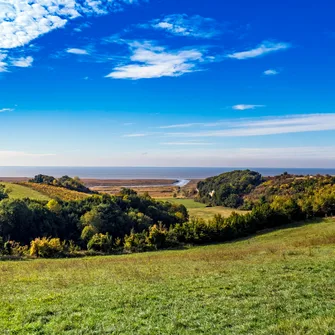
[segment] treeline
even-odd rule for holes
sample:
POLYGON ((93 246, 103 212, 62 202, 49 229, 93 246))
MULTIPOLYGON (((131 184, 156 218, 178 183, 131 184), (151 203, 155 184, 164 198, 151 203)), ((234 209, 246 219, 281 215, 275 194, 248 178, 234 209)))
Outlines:
POLYGON ((196 200, 213 206, 222 206, 234 208, 238 208, 242 206, 244 202, 244 196, 249 193, 264 181, 264 178, 258 172, 247 170, 237 170, 229 172, 214 177, 208 178, 204 181, 200 181, 197 186, 199 194, 196 200))
POLYGON ((291 198, 300 203, 310 208, 307 212, 313 212, 312 207, 321 206, 317 204, 325 204, 330 202, 335 191, 335 177, 327 175, 303 176, 291 175, 287 173, 272 177, 262 177, 259 173, 248 170, 236 171, 225 173, 216 177, 209 178, 204 181, 198 183, 199 194, 196 200, 212 206, 223 206, 250 210, 257 205, 264 203, 269 203, 281 201, 280 199, 286 199, 291 198))
MULTIPOLYGON (((290 223, 304 220, 308 218, 329 216, 335 214, 335 194, 333 194, 331 203, 320 203, 316 200, 311 208, 304 203, 299 203, 291 198, 279 198, 272 203, 257 204, 250 212, 244 215, 233 213, 227 219, 218 214, 208 221, 195 218, 188 220, 184 208, 166 203, 162 204, 163 211, 159 215, 167 215, 171 218, 170 225, 166 225, 162 222, 153 224, 152 218, 129 207, 129 202, 146 201, 152 201, 135 195, 118 197, 118 201, 127 209, 124 214, 133 219, 131 224, 127 224, 126 218, 113 210, 107 209, 111 205, 110 199, 106 199, 96 207, 92 207, 87 203, 86 213, 80 216, 79 221, 74 216, 70 215, 73 221, 67 228, 68 229, 72 226, 76 232, 77 243, 73 240, 64 240, 59 237, 49 238, 45 237, 33 239, 28 246, 23 246, 16 242, 0 240, 0 253, 10 255, 27 255, 41 257, 57 257, 99 254, 105 254, 129 252, 138 252, 180 247, 186 244, 196 245, 227 241, 247 236, 263 229, 277 227, 290 223), (80 226, 79 231, 74 228, 80 226)), ((51 213, 66 213, 55 203, 48 209, 51 213)), ((158 216, 155 221, 165 218, 158 216)), ((1 208, 0 213, 0 218, 3 219, 2 213, 1 208)), ((157 214, 157 210, 149 209, 157 214)), ((76 236, 65 235, 69 238, 76 236)), ((3 200, 1 204, 9 200, 3 200)))
POLYGON ((188 212, 184 206, 165 202, 157 202, 148 195, 140 196, 133 191, 124 188, 118 196, 102 195, 94 195, 83 200, 66 202, 53 200, 45 202, 28 199, 21 200, 6 198, 0 201, 0 235, 3 243, 14 240, 13 244, 28 245, 37 238, 50 237, 64 241, 68 241, 82 249, 87 249, 88 244, 99 236, 108 234, 115 239, 123 240, 127 234, 141 232, 148 229, 153 225, 162 223, 167 228, 178 223, 182 223, 188 220, 188 212))
POLYGON ((85 193, 96 193, 94 192, 93 192, 83 184, 79 178, 77 177, 72 178, 66 175, 61 177, 62 178, 56 178, 52 176, 45 175, 39 174, 34 177, 34 178, 29 180, 29 182, 34 183, 43 184, 62 187, 67 189, 85 193))

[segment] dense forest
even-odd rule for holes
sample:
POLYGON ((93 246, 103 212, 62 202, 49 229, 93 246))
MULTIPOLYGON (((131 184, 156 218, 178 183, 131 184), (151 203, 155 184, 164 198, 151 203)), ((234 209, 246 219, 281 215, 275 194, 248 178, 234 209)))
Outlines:
POLYGON ((112 196, 105 194, 91 195, 82 200, 74 201, 51 200, 47 202, 28 199, 20 200, 9 198, 4 187, 0 186, 0 254, 21 256, 26 255, 45 257, 57 257, 99 253, 114 253, 142 251, 181 246, 185 244, 199 244, 225 241, 249 235, 263 229, 316 217, 332 216, 335 212, 335 178, 330 176, 294 176, 286 174, 274 177, 264 178, 256 172, 246 170, 233 172, 209 179, 199 184, 199 201, 207 201, 209 205, 228 204, 234 207, 249 207, 251 210, 245 214, 233 214, 226 218, 218 215, 209 220, 190 218, 184 206, 155 200, 147 194, 141 196, 131 189, 123 189, 118 195, 112 196))
POLYGON ((236 208, 241 207, 244 202, 243 197, 251 192, 256 187, 262 183, 263 179, 261 175, 257 172, 246 170, 238 170, 230 172, 224 173, 218 176, 209 178, 204 181, 200 181, 197 186, 199 194, 198 195, 198 200, 204 203, 215 206, 222 206, 236 208))
POLYGON ((270 177, 262 177, 259 173, 248 170, 225 173, 216 177, 209 178, 204 181, 199 182, 198 187, 199 192, 196 200, 214 206, 224 206, 243 209, 251 209, 260 204, 267 203, 280 206, 283 203, 290 200, 296 202, 303 208, 305 212, 312 216, 318 213, 329 212, 330 208, 334 205, 335 183, 335 177, 327 175, 305 176, 298 176, 285 173, 278 176, 270 177))

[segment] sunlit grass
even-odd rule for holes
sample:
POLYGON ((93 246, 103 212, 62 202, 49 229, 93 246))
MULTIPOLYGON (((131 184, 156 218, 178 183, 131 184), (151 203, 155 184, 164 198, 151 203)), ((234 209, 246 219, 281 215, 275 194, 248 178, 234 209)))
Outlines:
POLYGON ((334 244, 335 221, 329 219, 319 223, 287 227, 235 242, 175 251, 166 251, 141 254, 75 259, 14 261, 0 262, 0 334, 64 334, 258 334, 334 334, 335 324, 334 314, 335 306, 335 248, 334 244))
POLYGON ((38 200, 50 200, 50 197, 37 191, 25 186, 12 183, 0 182, 0 184, 5 185, 6 189, 8 192, 9 197, 13 199, 19 199, 28 198, 38 200))
POLYGON ((207 207, 205 204, 197 202, 192 199, 182 198, 159 198, 156 200, 164 201, 168 201, 173 203, 182 204, 187 208, 189 213, 190 217, 197 217, 207 219, 213 218, 214 214, 219 214, 227 218, 232 212, 241 213, 247 213, 247 211, 242 211, 230 208, 223 207, 219 206, 213 207, 207 207))
POLYGON ((89 195, 90 194, 75 191, 66 189, 66 188, 49 185, 27 182, 23 182, 19 184, 25 187, 27 187, 40 193, 44 195, 49 198, 57 199, 58 198, 65 201, 77 200, 81 200, 86 199, 89 195))

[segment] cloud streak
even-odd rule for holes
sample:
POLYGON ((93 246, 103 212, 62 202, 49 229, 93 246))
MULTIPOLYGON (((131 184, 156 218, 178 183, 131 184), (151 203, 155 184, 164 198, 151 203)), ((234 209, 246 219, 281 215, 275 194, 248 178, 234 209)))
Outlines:
POLYGON ((2 108, 1 110, 0 108, 0 113, 9 112, 11 112, 15 110, 12 108, 2 108))
POLYGON ((144 25, 140 25, 140 27, 145 28, 152 28, 158 30, 164 31, 172 35, 179 36, 198 38, 207 39, 215 37, 221 34, 217 22, 213 19, 209 18, 205 18, 199 15, 189 16, 185 14, 171 14, 173 15, 168 15, 161 19, 156 19, 151 21, 150 24, 144 25))
POLYGON ((279 73, 277 70, 273 69, 270 69, 266 70, 262 73, 267 76, 271 76, 278 75, 279 73))
POLYGON ((229 58, 234 59, 241 60, 263 56, 267 54, 287 49, 291 47, 292 46, 288 43, 280 42, 282 43, 277 43, 266 41, 264 41, 259 45, 255 48, 248 50, 247 50, 240 52, 235 52, 227 55, 226 57, 229 58))
POLYGON ((260 105, 244 104, 240 104, 232 106, 232 109, 237 110, 241 110, 241 111, 245 110, 254 109, 262 107, 267 107, 264 105, 260 105))
POLYGON ((194 146, 213 145, 213 143, 203 142, 163 142, 159 144, 161 145, 172 146, 194 146))
POLYGON ((335 130, 335 113, 330 114, 318 114, 296 115, 273 118, 245 119, 244 120, 232 121, 223 129, 208 131, 204 131, 200 130, 196 132, 170 133, 165 133, 165 136, 186 138, 209 137, 238 137, 259 136, 274 135, 292 133, 311 132, 318 131, 335 130))
POLYGON ((65 50, 67 51, 66 52, 71 54, 82 55, 89 55, 89 52, 87 50, 78 48, 69 48, 65 50))
POLYGON ((3 158, 7 158, 26 157, 41 157, 52 156, 56 156, 55 154, 51 154, 49 153, 45 154, 45 153, 40 154, 36 153, 30 153, 18 151, 1 151, 0 149, 0 157, 3 158))
POLYGON ((154 78, 167 77, 177 77, 190 72, 199 71, 198 65, 205 59, 202 51, 196 49, 180 50, 169 50, 164 47, 154 45, 150 42, 135 42, 128 43, 131 51, 130 63, 128 64, 115 67, 106 77, 116 79, 129 79, 133 80, 154 78))

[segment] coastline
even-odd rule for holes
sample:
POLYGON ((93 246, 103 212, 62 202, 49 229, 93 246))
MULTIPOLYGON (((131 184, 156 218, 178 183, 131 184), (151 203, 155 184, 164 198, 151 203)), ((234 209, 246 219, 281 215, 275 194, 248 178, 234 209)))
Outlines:
MULTIPOLYGON (((82 178, 81 180, 85 185, 86 187, 93 188, 98 188, 105 189, 113 187, 143 188, 154 187, 184 187, 192 181, 189 179, 108 179, 82 178)), ((24 182, 28 181, 31 178, 25 177, 0 177, 0 183, 3 182, 15 183, 24 182)))

